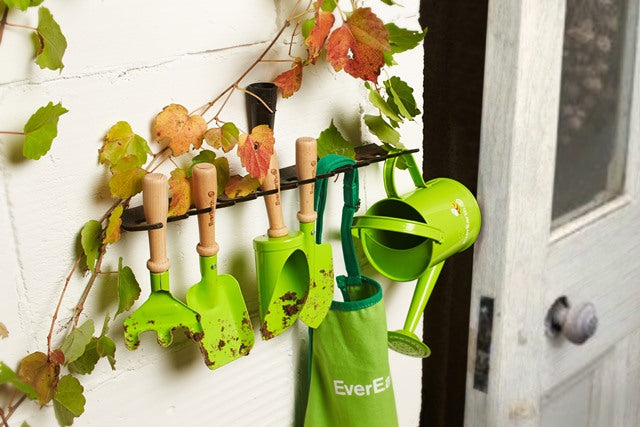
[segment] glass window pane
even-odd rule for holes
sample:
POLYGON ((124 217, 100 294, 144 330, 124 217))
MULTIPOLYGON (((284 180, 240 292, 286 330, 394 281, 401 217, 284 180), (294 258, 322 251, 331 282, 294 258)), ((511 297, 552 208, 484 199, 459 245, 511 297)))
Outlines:
POLYGON ((633 81, 633 62, 635 56, 637 0, 567 0, 561 83, 557 153, 552 216, 554 227, 564 224, 623 193, 626 158, 631 90, 633 81))

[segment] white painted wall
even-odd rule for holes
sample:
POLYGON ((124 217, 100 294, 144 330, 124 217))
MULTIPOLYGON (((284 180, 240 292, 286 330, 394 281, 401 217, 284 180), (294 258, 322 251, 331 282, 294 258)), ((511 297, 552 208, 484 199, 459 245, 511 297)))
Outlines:
MULTIPOLYGON (((191 1, 179 4, 147 1, 46 0, 44 4, 59 22, 69 42, 63 72, 42 71, 32 63, 29 32, 7 27, 0 48, 0 130, 20 130, 31 113, 49 101, 60 102, 71 111, 60 119, 59 134, 50 152, 38 161, 21 160, 21 138, 0 134, 0 319, 10 330, 10 337, 0 341, 0 358, 14 368, 25 354, 45 349, 48 327, 60 290, 73 261, 78 231, 88 219, 98 219, 110 204, 105 169, 97 164, 97 151, 106 132, 117 120, 128 120, 136 132, 148 138, 150 121, 162 107, 175 101, 193 109, 213 98, 245 69, 272 39, 294 0, 236 0, 232 2, 191 1)), ((118 343, 116 372, 102 360, 92 375, 81 377, 87 400, 86 411, 76 425, 165 425, 282 426, 298 424, 304 405, 299 397, 306 373, 307 330, 300 322, 278 338, 262 343, 256 329, 256 345, 249 356, 213 372, 206 368, 196 347, 187 341, 163 350, 148 333, 137 351, 131 352, 123 347, 120 315, 110 334, 118 343)), ((361 115, 369 109, 362 84, 343 73, 336 75, 326 63, 305 70, 303 89, 289 100, 279 100, 275 130, 280 166, 294 164, 294 138, 305 135, 316 136, 333 118, 352 140, 374 141, 361 125, 361 115)), ((219 271, 236 275, 253 316, 257 318, 257 299, 251 241, 268 227, 261 199, 218 211, 219 271)), ((168 225, 168 245, 173 293, 183 298, 187 288, 198 280, 197 221, 188 220, 168 225)), ((401 426, 417 426, 420 412, 420 360, 389 353, 401 426)), ((150 292, 145 264, 148 253, 145 233, 125 233, 121 242, 109 251, 104 270, 115 269, 119 255, 134 269, 143 289, 142 302, 150 292)), ((413 289, 411 284, 393 284, 383 280, 390 329, 401 328, 413 289)), ((418 0, 406 0, 403 7, 389 7, 377 1, 367 1, 385 21, 418 30, 418 0)), ((422 49, 397 55, 399 65, 390 71, 411 83, 418 101, 422 99, 422 49)), ((106 312, 114 313, 117 306, 113 282, 99 282, 89 299, 87 314, 99 322, 106 312)), ((362 169, 362 210, 383 196, 380 165, 362 169)), ((25 403, 11 421, 18 425, 25 419, 33 426, 56 425, 52 409, 25 403)), ((58 326, 64 325, 86 281, 76 275, 63 305, 58 326)), ((402 127, 403 142, 410 147, 422 146, 422 128, 419 120, 402 127)), ((328 216, 334 236, 339 226, 341 185, 332 184, 332 202, 328 216)), ((259 65, 244 83, 273 79, 283 68, 273 64, 259 65)), ((245 126, 244 97, 238 94, 223 115, 245 126)), ((283 193, 287 225, 296 228, 297 192, 283 193)), ((36 9, 23 13, 11 11, 9 22, 36 25, 36 9)), ((282 40, 272 57, 282 57, 288 48, 282 40)), ((335 270, 344 271, 338 257, 335 270)), ((338 240, 333 240, 335 253, 339 253, 338 240)))

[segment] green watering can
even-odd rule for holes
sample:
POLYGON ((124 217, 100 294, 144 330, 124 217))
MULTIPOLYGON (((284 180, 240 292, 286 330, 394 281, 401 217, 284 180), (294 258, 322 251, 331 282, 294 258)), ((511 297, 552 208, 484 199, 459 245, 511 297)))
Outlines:
POLYGON ((415 331, 445 261, 449 257, 470 247, 475 241, 480 230, 481 219, 480 212, 476 199, 464 185, 452 179, 438 178, 425 183, 412 155, 406 154, 387 159, 384 165, 384 184, 387 198, 377 202, 369 208, 364 216, 355 217, 352 229, 354 234, 360 238, 363 250, 371 265, 379 272, 390 279, 403 282, 418 279, 407 317, 403 329, 388 333, 389 348, 413 357, 429 357, 430 348, 418 338, 415 331), (400 156, 404 159, 416 189, 400 196, 397 191, 395 183, 396 164, 400 156))
POLYGON ((139 346, 139 334, 146 331, 156 331, 158 343, 164 347, 168 347, 173 341, 173 331, 178 328, 183 328, 188 336, 196 341, 201 341, 203 334, 199 314, 171 295, 169 285, 169 261, 166 255, 166 227, 168 207, 168 189, 166 176, 158 173, 144 175, 143 184, 143 207, 147 224, 162 223, 162 228, 149 230, 150 258, 146 265, 150 272, 151 284, 151 293, 147 301, 130 315, 124 322, 125 345, 132 351, 139 346))
POLYGON ((217 175, 215 165, 208 163, 201 163, 194 166, 192 175, 193 197, 197 209, 211 208, 210 212, 197 215, 200 241, 196 248, 199 255, 200 267, 202 279, 188 290, 186 297, 188 306, 198 312, 201 317, 200 321, 204 334, 200 344, 207 366, 211 369, 216 369, 238 358, 247 355, 254 345, 254 335, 249 315, 237 280, 229 274, 218 275, 217 263, 219 247, 215 239, 215 211, 217 196, 217 175))

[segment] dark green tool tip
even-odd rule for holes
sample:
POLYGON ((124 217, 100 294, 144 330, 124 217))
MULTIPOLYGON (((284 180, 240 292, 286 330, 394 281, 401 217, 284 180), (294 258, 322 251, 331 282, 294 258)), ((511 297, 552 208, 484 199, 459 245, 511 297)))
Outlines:
POLYGON ((398 330, 396 331, 388 331, 388 347, 395 351, 408 356, 420 358, 425 358, 429 356, 431 352, 430 348, 426 344, 422 342, 418 336, 410 332, 402 330, 398 330))

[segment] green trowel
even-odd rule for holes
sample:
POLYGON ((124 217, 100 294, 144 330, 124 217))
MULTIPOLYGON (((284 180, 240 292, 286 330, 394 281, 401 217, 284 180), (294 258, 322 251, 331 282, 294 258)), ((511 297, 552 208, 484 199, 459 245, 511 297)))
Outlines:
MULTIPOLYGON (((316 239, 315 224, 317 215, 314 209, 314 182, 300 185, 300 210, 297 215, 300 225, 300 229, 304 236, 304 249, 309 263, 310 279, 308 295, 305 303, 299 314, 299 319, 312 328, 316 328, 321 324, 329 310, 333 299, 334 287, 334 279, 331 244, 327 243, 317 244, 316 239)), ((303 181, 315 178, 317 161, 317 146, 315 138, 304 137, 296 139, 296 163, 298 180, 303 181)))
POLYGON ((204 335, 200 343, 205 362, 210 369, 216 369, 242 356, 247 355, 254 345, 254 335, 249 315, 237 280, 229 274, 217 275, 217 257, 219 246, 215 240, 215 211, 217 195, 217 182, 215 165, 208 163, 194 165, 193 172, 193 195, 197 209, 211 208, 210 212, 199 214, 198 219, 200 241, 196 248, 200 258, 201 281, 190 288, 186 296, 188 305, 200 314, 200 321, 204 335))
POLYGON ((166 176, 156 173, 144 175, 143 184, 143 205, 146 220, 148 224, 162 223, 162 228, 149 230, 150 259, 147 263, 151 279, 151 293, 147 301, 130 315, 124 322, 124 332, 126 345, 131 351, 139 346, 139 334, 146 331, 155 331, 157 335, 157 341, 162 347, 167 347, 173 342, 173 331, 178 328, 184 328, 186 335, 198 342, 202 339, 202 330, 199 314, 171 295, 169 285, 169 261, 166 255, 166 226, 168 207, 168 189, 166 176))
POLYGON ((305 303, 309 286, 309 268, 307 258, 303 250, 304 246, 304 236, 302 232, 290 233, 284 223, 280 198, 280 178, 275 152, 271 158, 269 170, 262 184, 263 191, 276 191, 264 197, 269 221, 269 228, 267 234, 254 239, 260 315, 261 321, 261 335, 264 340, 270 339, 280 334, 293 324, 297 319, 300 311, 305 303))

